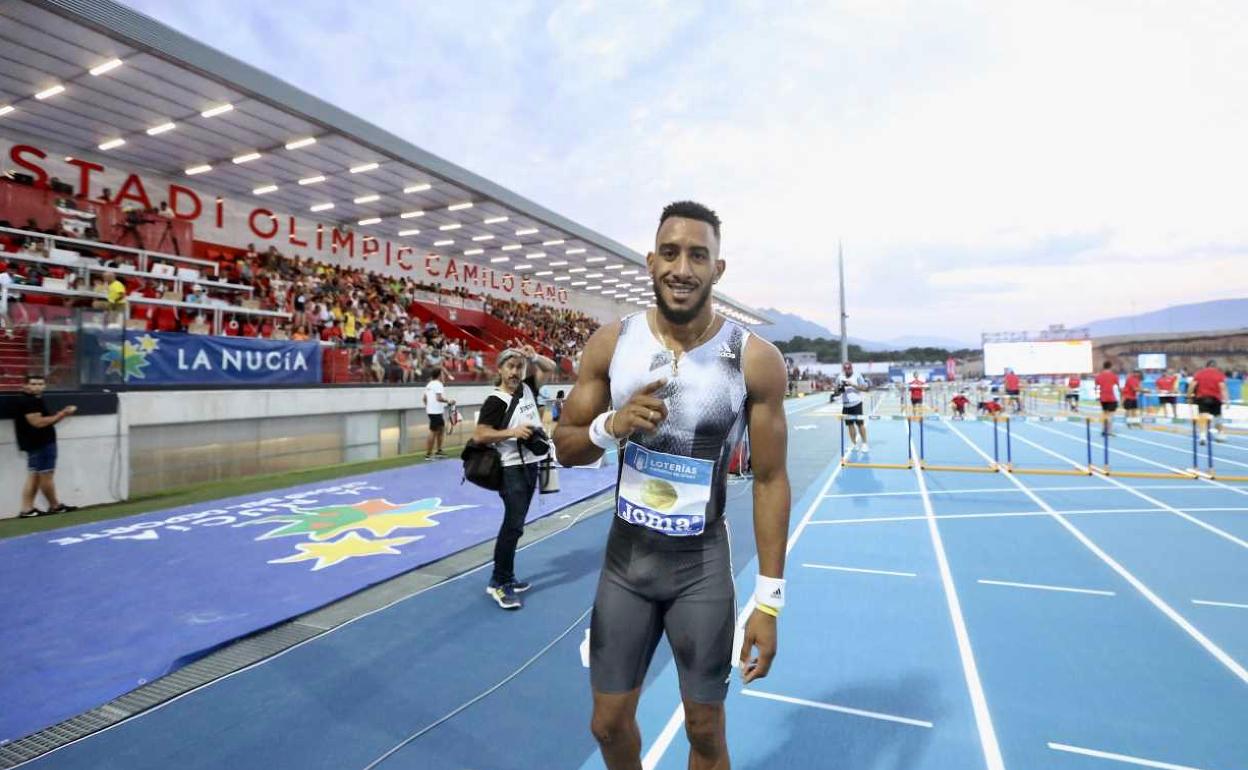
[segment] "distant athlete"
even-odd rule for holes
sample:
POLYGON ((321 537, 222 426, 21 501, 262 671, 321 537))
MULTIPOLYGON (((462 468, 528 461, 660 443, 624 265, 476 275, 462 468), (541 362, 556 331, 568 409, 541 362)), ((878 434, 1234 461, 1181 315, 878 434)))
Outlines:
POLYGON ((1139 414, 1139 400, 1142 388, 1141 373, 1137 370, 1128 374, 1121 387, 1122 405, 1125 415, 1125 423, 1127 428, 1143 428, 1139 414))
POLYGON ((960 420, 964 420, 967 405, 969 404, 969 400, 960 390, 954 397, 951 402, 953 407, 953 419, 960 420))
POLYGON ((1077 413, 1079 409, 1081 382, 1081 378, 1076 374, 1072 374, 1067 378, 1065 398, 1066 406, 1073 412, 1077 413))
POLYGON ((690 753, 687 767, 697 770, 728 769, 724 706, 732 662, 736 599, 725 517, 726 483, 731 452, 746 429, 752 446, 754 523, 759 568, 752 612, 746 623, 740 660, 746 684, 766 676, 776 652, 776 624, 785 596, 783 574, 791 492, 786 470, 785 363, 775 346, 712 311, 712 287, 726 269, 720 256, 720 222, 715 213, 695 202, 671 203, 661 214, 654 252, 646 255, 657 307, 602 326, 587 342, 576 385, 568 395, 554 441, 563 464, 580 465, 597 461, 605 449, 620 447, 620 470, 615 511, 594 606, 590 634, 590 676, 594 699, 591 727, 608 770, 639 770, 641 739, 635 711, 654 650, 666 632, 678 673, 690 753))
POLYGON ((1218 441, 1226 440, 1221 434, 1222 422, 1222 406, 1229 401, 1229 393, 1225 375, 1221 370, 1217 369, 1215 361, 1210 359, 1203 368, 1195 372, 1191 378, 1191 394, 1197 406, 1198 417, 1208 426, 1199 439, 1202 444, 1206 443, 1205 432, 1218 441))
POLYGON ((833 396, 842 395, 842 413, 851 443, 851 451, 869 452, 866 424, 863 420, 863 400, 862 393, 870 390, 870 383, 863 375, 854 372, 852 363, 847 362, 843 364, 843 371, 836 375, 833 396))
POLYGON ((1105 359, 1102 371, 1094 378, 1102 411, 1102 436, 1112 435, 1113 414, 1118 409, 1120 388, 1118 375, 1112 369, 1113 365, 1111 361, 1105 359))
POLYGON ((1167 414, 1172 418, 1177 418, 1177 411, 1176 407, 1178 382, 1174 373, 1168 369, 1155 381, 1163 418, 1167 414))
POLYGON ((929 387, 916 373, 908 385, 909 396, 910 400, 912 414, 919 417, 922 413, 924 398, 924 391, 929 387))
POLYGON ((1004 387, 1007 398, 1007 403, 1015 413, 1020 413, 1024 410, 1021 398, 1021 381, 1018 375, 1011 369, 1007 369, 1004 376, 1004 387))

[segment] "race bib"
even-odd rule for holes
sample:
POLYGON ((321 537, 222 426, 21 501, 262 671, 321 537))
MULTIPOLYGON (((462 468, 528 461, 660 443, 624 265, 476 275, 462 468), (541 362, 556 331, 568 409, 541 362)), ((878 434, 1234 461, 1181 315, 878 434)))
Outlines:
POLYGON ((710 499, 715 462, 649 450, 630 441, 625 447, 617 502, 617 516, 628 522, 673 536, 699 535, 704 531, 706 509, 710 499))

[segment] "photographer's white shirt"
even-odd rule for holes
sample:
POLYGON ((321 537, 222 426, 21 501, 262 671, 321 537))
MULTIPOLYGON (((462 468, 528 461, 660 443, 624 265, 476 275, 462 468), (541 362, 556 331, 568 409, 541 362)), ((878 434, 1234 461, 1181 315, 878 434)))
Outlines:
MULTIPOLYGON (((542 426, 539 411, 530 385, 526 382, 523 386, 523 394, 519 400, 506 429, 514 428, 526 425, 539 430, 542 426)), ((478 416, 478 420, 492 427, 505 415, 513 394, 497 388, 487 397, 478 416)), ((546 458, 548 452, 537 456, 525 449, 522 457, 517 445, 517 439, 510 438, 493 445, 499 451, 504 467, 536 463, 546 458)))

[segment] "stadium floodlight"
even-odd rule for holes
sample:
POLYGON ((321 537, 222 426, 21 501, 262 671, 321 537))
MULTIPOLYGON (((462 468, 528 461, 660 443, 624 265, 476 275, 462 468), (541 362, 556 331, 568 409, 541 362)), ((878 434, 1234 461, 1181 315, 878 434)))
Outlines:
POLYGON ((334 208, 334 204, 331 202, 316 204, 310 207, 311 212, 317 212, 329 210, 334 208))
POLYGON ((306 137, 287 142, 285 145, 285 149, 293 151, 313 144, 317 141, 315 137, 306 137))
POLYGON ((587 273, 586 278, 590 279, 601 278, 604 274, 600 272, 595 272, 593 273, 587 273))
POLYGON ((367 226, 379 223, 383 220, 379 217, 373 217, 369 218, 358 220, 357 224, 361 226, 367 226))
POLYGON ((581 267, 578 267, 569 269, 568 273, 582 273, 586 272, 587 268, 581 267))
POLYGON ((608 278, 610 279, 605 279, 601 282, 606 285, 619 283, 619 280, 614 278, 608 278))
POLYGON ((557 260, 547 263, 552 267, 556 267, 565 266, 570 263, 565 260, 557 260))
POLYGON ((462 224, 458 223, 452 223, 439 226, 439 230, 444 231, 451 231, 456 230, 462 228, 462 224))
POLYGON ((262 195, 279 190, 278 184, 270 184, 253 189, 253 195, 262 195))
POLYGON ((622 264, 615 264, 611 265, 604 266, 606 270, 620 270, 625 266, 622 264))
POLYGON ((492 240, 495 236, 491 234, 485 235, 480 235, 472 237, 473 242, 482 242, 492 240))
POLYGON ((65 86, 61 84, 56 84, 35 94, 35 99, 42 101, 65 91, 65 86))
POLYGON ((498 256, 496 257, 492 257, 490 260, 491 263, 497 263, 506 262, 510 261, 510 257, 506 256, 498 256))
POLYGON ((585 286, 585 290, 589 291, 594 290, 598 290, 602 287, 598 284, 592 284, 585 286))
POLYGON ((89 72, 92 76, 99 76, 107 73, 123 65, 122 59, 115 58, 98 65, 90 69, 89 72))
POLYGON ((461 203, 452 204, 447 207, 447 211, 457 211, 471 208, 475 205, 471 202, 459 202, 461 203))
POLYGON ((463 251, 464 256, 472 256, 479 255, 484 253, 484 249, 480 248, 474 248, 463 251))
POLYGON ((495 217, 490 217, 483 220, 483 224, 493 224, 505 222, 509 220, 509 216, 493 216, 495 217))
POLYGON ((404 188, 403 193, 409 194, 431 190, 432 185, 428 183, 417 183, 419 184, 410 185, 404 188))
POLYGON ((523 248, 521 244, 510 244, 502 247, 501 250, 504 251, 514 251, 523 248))
POLYGON ((544 259, 547 253, 539 251, 527 253, 526 257, 530 259, 544 259))
POLYGON ((102 151, 110 150, 121 146, 125 144, 125 139, 121 138, 116 138, 104 142, 98 145, 98 149, 102 151))
POLYGON ((552 275, 554 271, 548 270, 543 270, 535 273, 534 276, 543 276, 552 275))
POLYGON ((262 156, 260 152, 253 152, 248 153, 234 157, 231 161, 235 164, 244 164, 258 159, 262 156))
POLYGON ((426 212, 422 210, 412 210, 400 214, 400 219, 408 219, 423 216, 426 212))
POLYGON ((553 279, 556 282, 563 282, 571 280, 570 276, 562 275, 564 276, 558 276, 553 279))
POLYGON ((526 263, 517 263, 514 267, 515 270, 519 271, 532 269, 533 265, 526 263))
POLYGON ((565 254, 570 255, 580 254, 586 252, 586 248, 574 248, 565 250, 565 254))
POLYGON ((145 133, 150 136, 156 136, 173 130, 176 128, 176 124, 172 122, 166 122, 146 129, 145 133))
POLYGON ((639 269, 632 269, 630 270, 624 271, 620 273, 621 276, 632 275, 639 273, 639 269))
POLYGON ((0 116, 6 115, 16 110, 14 106, 6 104, 4 105, 0 105, 0 116))
POLYGON ((234 107, 231 103, 224 103, 217 106, 205 110, 200 113, 202 118, 211 118, 233 111, 234 107))
POLYGON ((561 239, 551 240, 545 241, 541 244, 545 247, 561 245, 565 244, 565 240, 561 239))
POLYGON ((363 204, 377 201, 381 198, 379 194, 371 194, 363 196, 352 199, 355 204, 363 204))
POLYGON ((418 229, 407 229, 398 231, 398 236, 405 237, 419 234, 421 231, 418 229))
POLYGON ((569 286, 577 287, 581 287, 586 285, 586 281, 580 280, 582 281, 573 281, 569 286))
POLYGON ((536 234, 539 230, 536 228, 523 228, 515 231, 515 235, 518 237, 527 235, 536 234))
POLYGON ((379 168, 379 163, 375 162, 371 162, 351 167, 349 170, 350 173, 354 174, 367 172, 379 168))
POLYGON ((598 263, 606 261, 607 257, 603 256, 593 256, 595 257, 590 257, 585 260, 587 264, 590 263, 598 263))
POLYGON ((185 170, 185 174, 188 176, 193 176, 211 171, 213 167, 208 164, 202 164, 196 166, 190 167, 185 170))
POLYGON ((439 247, 453 245, 455 240, 451 239, 445 239, 441 240, 435 241, 433 245, 439 247))

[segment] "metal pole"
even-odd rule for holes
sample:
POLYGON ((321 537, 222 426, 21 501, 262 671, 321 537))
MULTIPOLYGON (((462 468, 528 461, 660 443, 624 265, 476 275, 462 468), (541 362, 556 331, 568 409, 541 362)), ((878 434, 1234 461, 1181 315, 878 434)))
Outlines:
POLYGON ((1103 463, 1105 468, 1108 469, 1109 465, 1109 443, 1110 433, 1106 431, 1103 435, 1103 463))
POLYGON ((839 295, 840 301, 840 351, 842 364, 848 362, 847 321, 845 294, 844 263, 842 246, 838 240, 839 295))
POLYGON ((840 450, 842 461, 844 461, 846 451, 845 444, 845 435, 846 431, 844 415, 842 415, 839 421, 840 423, 840 450))
POLYGON ((908 451, 907 456, 912 463, 914 454, 913 449, 913 426, 911 417, 907 416, 906 419, 907 425, 908 443, 907 441, 908 451))
POLYGON ((920 416, 920 431, 919 429, 920 437, 920 460, 925 462, 925 423, 926 421, 923 416, 920 416))
POLYGON ((994 451, 993 455, 994 463, 999 463, 999 430, 998 421, 995 415, 992 416, 994 447, 994 451))
POLYGON ((1085 419, 1085 423, 1087 464, 1088 471, 1091 472, 1092 462, 1091 425, 1090 419, 1085 419))
POLYGON ((1213 447, 1214 439, 1210 428, 1213 422, 1213 418, 1211 417, 1205 421, 1206 431, 1207 457, 1208 469, 1212 475, 1214 472, 1214 464, 1213 447))
POLYGON ((1192 423, 1192 439, 1193 469, 1195 470, 1199 470, 1198 433, 1197 421, 1193 420, 1192 423))
POLYGON ((1010 417, 1006 417, 1006 438, 1007 460, 1007 465, 1012 466, 1012 437, 1011 426, 1012 420, 1010 417))

